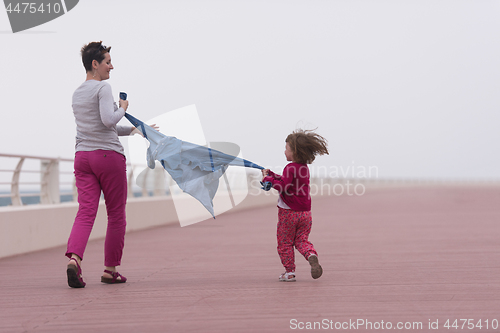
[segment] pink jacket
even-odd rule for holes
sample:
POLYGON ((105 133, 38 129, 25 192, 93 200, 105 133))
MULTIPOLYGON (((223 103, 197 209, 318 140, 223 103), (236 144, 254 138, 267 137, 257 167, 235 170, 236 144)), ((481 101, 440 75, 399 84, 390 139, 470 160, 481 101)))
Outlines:
POLYGON ((283 175, 278 175, 271 171, 269 171, 269 175, 264 178, 263 181, 269 181, 273 184, 273 188, 279 192, 282 199, 290 208, 291 210, 300 211, 311 211, 311 202, 309 180, 310 176, 307 164, 301 164, 291 162, 283 169, 283 175))

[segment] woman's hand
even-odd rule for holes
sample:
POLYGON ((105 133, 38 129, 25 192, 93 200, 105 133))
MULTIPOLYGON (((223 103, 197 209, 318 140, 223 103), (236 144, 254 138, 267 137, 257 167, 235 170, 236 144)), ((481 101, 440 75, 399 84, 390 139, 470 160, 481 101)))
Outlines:
MULTIPOLYGON (((133 127, 133 128, 130 135, 133 135, 138 134, 142 136, 143 137, 144 137, 143 133, 141 132, 143 131, 141 131, 135 127, 133 127)), ((151 127, 157 131, 159 131, 159 126, 155 125, 157 124, 153 124, 149 126, 151 127)))
POLYGON ((263 180, 267 175, 268 177, 269 173, 270 169, 263 169, 261 171, 263 176, 263 180))
POLYGON ((130 135, 133 135, 138 134, 142 136, 143 137, 144 137, 141 131, 139 130, 135 127, 133 127, 133 128, 130 135))
POLYGON ((129 100, 124 100, 120 99, 119 102, 119 107, 123 108, 126 112, 127 111, 129 102, 127 101, 129 100))

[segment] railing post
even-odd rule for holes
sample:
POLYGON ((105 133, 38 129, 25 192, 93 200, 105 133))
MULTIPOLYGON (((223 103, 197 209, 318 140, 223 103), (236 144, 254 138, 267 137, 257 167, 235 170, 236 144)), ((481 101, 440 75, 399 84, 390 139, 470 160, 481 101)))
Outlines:
POLYGON ((22 201, 20 196, 19 187, 19 182, 20 174, 25 158, 21 157, 14 171, 11 184, 11 197, 12 205, 15 206, 20 206, 22 205, 22 201))
POLYGON ((157 166, 153 171, 154 183, 154 196, 161 196, 166 194, 166 188, 165 171, 161 165, 157 166))
POLYGON ((55 159, 50 160, 41 160, 41 189, 40 202, 43 204, 55 204, 60 203, 59 180, 59 161, 55 159))

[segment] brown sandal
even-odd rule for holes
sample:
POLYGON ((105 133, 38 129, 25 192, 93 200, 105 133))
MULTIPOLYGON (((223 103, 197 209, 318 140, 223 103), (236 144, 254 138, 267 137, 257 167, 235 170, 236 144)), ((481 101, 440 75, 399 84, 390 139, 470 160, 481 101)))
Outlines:
POLYGON ((86 283, 83 280, 82 275, 82 271, 80 266, 75 258, 70 258, 70 262, 72 259, 76 264, 77 265, 69 264, 67 266, 67 273, 68 285, 73 288, 81 288, 85 287, 86 283))
POLYGON ((125 283, 127 280, 126 278, 117 272, 113 272, 108 270, 104 270, 104 272, 109 274, 113 277, 111 278, 101 277, 101 282, 109 284, 121 283, 125 283), (122 279, 118 280, 119 276, 122 279))

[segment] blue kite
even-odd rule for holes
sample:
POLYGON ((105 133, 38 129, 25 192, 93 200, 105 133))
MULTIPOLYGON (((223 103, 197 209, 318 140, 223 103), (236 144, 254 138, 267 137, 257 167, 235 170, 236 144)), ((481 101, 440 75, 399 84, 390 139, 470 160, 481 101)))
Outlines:
POLYGON ((127 113, 124 115, 143 135, 150 143, 147 153, 147 163, 149 168, 155 169, 155 160, 158 160, 164 168, 183 191, 189 194, 200 202, 211 214, 215 218, 213 206, 213 199, 217 191, 219 183, 219 179, 224 173, 229 165, 256 168, 262 170, 264 168, 247 160, 234 156, 203 146, 180 140, 174 137, 165 135, 145 124, 141 121, 127 113))

